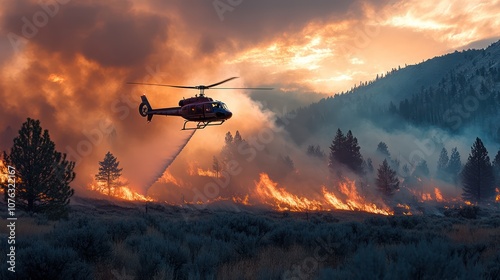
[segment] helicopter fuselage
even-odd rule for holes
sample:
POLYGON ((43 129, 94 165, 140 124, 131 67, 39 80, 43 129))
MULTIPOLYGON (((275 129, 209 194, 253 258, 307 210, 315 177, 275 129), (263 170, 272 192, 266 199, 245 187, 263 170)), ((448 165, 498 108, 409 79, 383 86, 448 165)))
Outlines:
POLYGON ((220 122, 221 124, 232 117, 232 114, 224 103, 220 101, 215 101, 211 98, 205 97, 196 97, 185 99, 179 101, 180 107, 175 107, 152 109, 146 97, 142 96, 142 101, 143 101, 139 107, 139 111, 142 116, 148 117, 148 121, 151 121, 153 115, 178 116, 183 117, 186 121, 202 123, 208 124, 214 122, 220 122))

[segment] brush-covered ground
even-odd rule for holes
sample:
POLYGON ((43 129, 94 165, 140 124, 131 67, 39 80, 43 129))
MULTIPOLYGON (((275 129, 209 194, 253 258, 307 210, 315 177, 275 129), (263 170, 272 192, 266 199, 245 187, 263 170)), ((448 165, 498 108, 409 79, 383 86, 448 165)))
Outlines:
MULTIPOLYGON (((270 211, 263 208, 251 207, 223 202, 204 207, 189 205, 178 206, 84 199, 75 197, 68 220, 50 221, 42 216, 30 216, 18 211, 16 226, 16 273, 8 271, 7 256, 8 250, 6 226, 1 229, 0 279, 302 279, 500 279, 500 210, 473 207, 435 210, 433 214, 406 216, 380 216, 359 212, 340 211, 299 213, 270 211)), ((7 221, 6 210, 1 212, 1 218, 7 221)), ((1 209, 8 209, 3 203, 1 209)))

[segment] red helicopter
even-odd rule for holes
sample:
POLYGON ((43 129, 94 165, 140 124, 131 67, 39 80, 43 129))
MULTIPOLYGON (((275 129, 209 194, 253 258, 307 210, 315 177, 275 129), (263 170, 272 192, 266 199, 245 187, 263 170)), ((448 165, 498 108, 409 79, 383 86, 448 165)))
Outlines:
MULTIPOLYGON (((189 130, 202 129, 208 126, 221 125, 227 120, 232 117, 232 114, 224 103, 220 101, 215 101, 211 98, 204 95, 204 90, 212 88, 239 77, 232 77, 222 81, 206 86, 205 85, 193 86, 184 86, 160 84, 129 82, 128 84, 142 85, 163 86, 176 88, 193 89, 199 90, 199 94, 194 97, 183 99, 179 101, 179 107, 174 107, 153 109, 145 95, 141 96, 142 103, 139 106, 139 112, 141 116, 146 117, 149 123, 154 115, 179 116, 183 117, 185 120, 182 130, 189 130), (197 124, 193 127, 185 127, 188 122, 193 122, 197 124)), ((271 90, 274 88, 216 88, 219 89, 241 89, 264 90, 271 90)))

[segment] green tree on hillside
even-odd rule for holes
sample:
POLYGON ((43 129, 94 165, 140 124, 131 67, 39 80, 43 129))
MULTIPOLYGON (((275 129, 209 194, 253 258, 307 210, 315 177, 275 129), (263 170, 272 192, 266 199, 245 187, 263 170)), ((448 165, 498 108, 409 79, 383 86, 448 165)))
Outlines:
POLYGON ((108 151, 105 156, 103 161, 99 162, 99 170, 95 177, 96 181, 105 183, 108 190, 108 195, 111 195, 111 189, 116 183, 116 181, 121 175, 122 168, 118 168, 119 164, 116 157, 115 157, 108 151))
POLYGON ((495 178, 494 177, 493 170, 488 153, 482 142, 479 138, 477 138, 471 149, 471 152, 465 165, 462 171, 462 178, 463 192, 462 197, 467 200, 477 204, 485 202, 494 197, 495 193, 494 182, 495 178))
POLYGON ((384 159, 383 163, 379 166, 376 181, 376 185, 379 191, 383 194, 387 196, 392 196, 399 188, 399 181, 394 170, 390 167, 386 159, 384 159))
MULTIPOLYGON (((74 194, 74 190, 68 185, 75 179, 75 174, 73 171, 75 163, 67 160, 66 155, 56 151, 54 142, 50 138, 48 130, 42 130, 39 120, 28 118, 19 131, 19 135, 15 139, 9 154, 3 152, 3 162, 5 167, 10 166, 15 167, 16 187, 15 199, 17 207, 30 213, 47 213, 50 217, 57 218, 67 214, 70 197, 74 194)), ((5 199, 7 199, 7 184, 3 184, 5 199)))

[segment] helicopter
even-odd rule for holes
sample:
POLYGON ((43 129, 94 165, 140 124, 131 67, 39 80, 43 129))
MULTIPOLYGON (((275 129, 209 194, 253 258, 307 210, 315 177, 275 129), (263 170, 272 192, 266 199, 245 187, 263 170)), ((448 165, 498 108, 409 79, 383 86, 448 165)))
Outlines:
MULTIPOLYGON (((239 77, 232 77, 207 86, 203 85, 193 86, 185 86, 161 84, 133 82, 128 82, 127 84, 139 85, 160 86, 187 89, 195 89, 199 90, 199 94, 189 98, 180 100, 178 104, 180 107, 174 107, 153 109, 145 95, 141 96, 141 102, 139 106, 139 112, 142 117, 147 117, 148 124, 151 121, 154 115, 177 116, 182 116, 185 120, 182 130, 192 130, 203 129, 208 126, 222 125, 227 120, 231 118, 233 114, 227 107, 225 103, 213 99, 205 95, 204 91, 212 88, 237 78, 239 77), (185 126, 191 122, 196 124, 190 127, 185 126)), ((264 90, 271 90, 274 88, 216 88, 219 89, 241 89, 264 90)))

